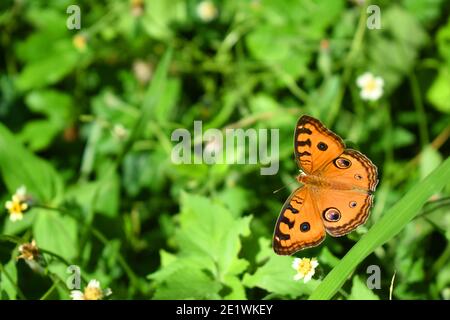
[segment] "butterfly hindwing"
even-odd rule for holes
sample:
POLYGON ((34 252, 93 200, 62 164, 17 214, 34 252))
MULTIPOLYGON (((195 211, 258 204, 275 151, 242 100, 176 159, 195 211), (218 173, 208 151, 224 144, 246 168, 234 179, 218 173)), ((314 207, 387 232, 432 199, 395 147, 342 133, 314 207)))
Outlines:
POLYGON ((318 211, 313 202, 310 192, 307 187, 301 187, 293 192, 284 205, 281 211, 275 227, 273 239, 273 248, 276 253, 282 255, 290 255, 302 249, 318 245, 322 242, 326 235, 324 226, 318 211))
POLYGON ((361 192, 349 190, 322 190, 313 195, 314 200, 319 212, 326 230, 330 235, 336 237, 345 235, 352 231, 367 220, 373 201, 373 195, 361 192))
POLYGON ((345 145, 341 138, 328 129, 319 121, 309 116, 304 115, 298 120, 294 136, 294 150, 296 161, 305 173, 309 174, 313 173, 343 153, 345 145))

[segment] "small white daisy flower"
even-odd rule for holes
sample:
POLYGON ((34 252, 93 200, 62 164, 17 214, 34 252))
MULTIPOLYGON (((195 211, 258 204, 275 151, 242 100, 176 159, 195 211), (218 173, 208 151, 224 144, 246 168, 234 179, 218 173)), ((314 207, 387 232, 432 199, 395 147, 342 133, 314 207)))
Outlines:
POLYGON ((29 209, 28 203, 26 201, 27 197, 26 193, 26 189, 23 185, 22 187, 18 188, 10 201, 5 202, 5 207, 8 211, 10 215, 10 220, 14 222, 18 221, 23 219, 23 213, 27 210, 29 209))
POLYGON ((84 290, 84 292, 83 292, 79 290, 72 290, 70 295, 73 301, 74 300, 100 300, 112 294, 112 292, 110 288, 108 288, 104 290, 101 289, 100 283, 98 280, 92 279, 94 280, 90 280, 87 286, 84 290))
POLYGON ((305 284, 306 283, 311 280, 312 276, 315 274, 315 270, 316 268, 319 264, 316 258, 311 258, 313 259, 307 258, 295 258, 292 264, 292 266, 297 272, 298 273, 294 276, 294 280, 297 281, 303 279, 305 284))
POLYGON ((382 96, 383 92, 384 80, 380 77, 375 77, 371 72, 366 72, 357 78, 356 84, 361 88, 360 96, 364 100, 370 100, 374 101, 379 99, 382 96))
POLYGON ((197 6, 196 11, 199 18, 203 21, 207 23, 213 20, 217 17, 218 13, 218 9, 212 1, 201 1, 197 6))
POLYGON ((121 124, 115 124, 113 127, 112 132, 115 138, 116 137, 118 140, 122 141, 124 140, 128 137, 129 133, 127 129, 121 124))

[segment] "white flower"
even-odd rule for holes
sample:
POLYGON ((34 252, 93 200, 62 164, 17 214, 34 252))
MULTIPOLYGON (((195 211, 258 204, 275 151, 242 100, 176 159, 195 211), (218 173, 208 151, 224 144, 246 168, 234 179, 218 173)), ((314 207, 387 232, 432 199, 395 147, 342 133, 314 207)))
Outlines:
POLYGON ((122 141, 126 139, 128 137, 129 133, 127 129, 121 124, 115 124, 112 130, 113 134, 117 139, 122 141))
POLYGON ((205 22, 209 22, 213 20, 217 17, 218 13, 218 11, 216 7, 213 2, 209 1, 203 1, 198 4, 196 9, 198 17, 203 21, 205 22))
POLYGON ((11 200, 5 203, 5 207, 8 211, 10 215, 10 220, 14 222, 23 219, 23 213, 29 208, 28 203, 25 202, 27 198, 26 192, 26 188, 22 185, 21 187, 17 189, 11 200))
POLYGON ((112 293, 111 289, 109 288, 102 290, 100 284, 101 283, 97 280, 93 279, 94 280, 90 280, 87 286, 84 290, 84 292, 83 292, 79 290, 73 290, 70 295, 73 301, 74 300, 100 300, 107 296, 111 295, 112 293))
POLYGON ((379 99, 383 95, 383 90, 384 80, 380 77, 375 77, 371 72, 366 72, 357 78, 357 84, 361 89, 360 95, 363 100, 370 100, 374 101, 379 99))
POLYGON ((132 67, 135 78, 139 81, 140 84, 145 85, 151 80, 153 72, 151 64, 142 60, 137 59, 139 60, 135 60, 132 67))
POLYGON ((311 280, 312 276, 315 274, 315 270, 316 268, 319 264, 317 260, 318 259, 312 258, 313 259, 305 258, 295 258, 292 264, 292 266, 297 272, 298 273, 294 276, 294 280, 297 281, 303 279, 305 284, 306 283, 311 280))

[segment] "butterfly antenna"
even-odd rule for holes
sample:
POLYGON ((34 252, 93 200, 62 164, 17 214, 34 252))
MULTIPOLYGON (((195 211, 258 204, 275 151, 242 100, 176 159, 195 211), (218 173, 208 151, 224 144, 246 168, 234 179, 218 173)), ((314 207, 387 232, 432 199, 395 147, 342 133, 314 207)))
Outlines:
POLYGON ((284 186, 274 191, 273 190, 273 194, 274 194, 284 189, 288 186, 292 185, 293 184, 297 182, 295 181, 294 181, 290 183, 286 186, 284 186))
POLYGON ((286 188, 286 186, 284 186, 280 188, 274 191, 273 190, 273 194, 275 194, 280 191, 286 188))

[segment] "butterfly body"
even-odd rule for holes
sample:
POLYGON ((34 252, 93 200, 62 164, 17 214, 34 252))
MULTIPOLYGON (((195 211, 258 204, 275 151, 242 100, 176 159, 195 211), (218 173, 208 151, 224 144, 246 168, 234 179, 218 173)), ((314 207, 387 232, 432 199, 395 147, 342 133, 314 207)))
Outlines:
POLYGON ((308 175, 303 173, 297 177, 297 181, 303 184, 308 187, 313 191, 317 190, 317 189, 321 190, 325 189, 344 190, 356 190, 354 186, 344 183, 337 181, 327 179, 318 175, 308 175))
POLYGON ((318 120, 309 116, 302 116, 297 123, 294 138, 294 151, 297 162, 302 172, 296 179, 303 185, 292 193, 283 206, 274 231, 273 244, 274 251, 281 255, 289 255, 305 248, 316 246, 324 240, 327 233, 333 236, 342 236, 352 231, 358 226, 364 223, 368 217, 373 198, 373 193, 378 182, 376 166, 365 156, 357 150, 345 149, 345 145, 341 138, 327 128, 318 120))

